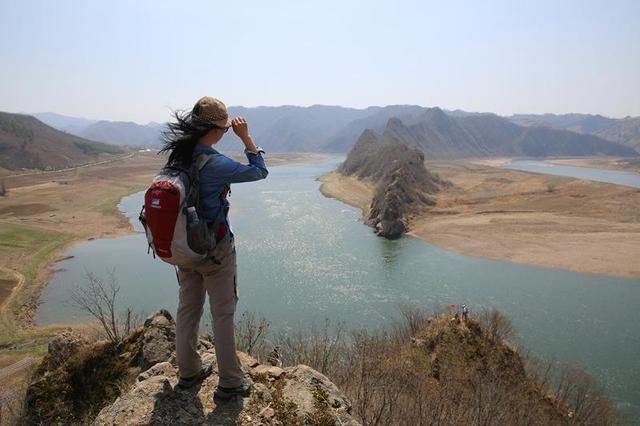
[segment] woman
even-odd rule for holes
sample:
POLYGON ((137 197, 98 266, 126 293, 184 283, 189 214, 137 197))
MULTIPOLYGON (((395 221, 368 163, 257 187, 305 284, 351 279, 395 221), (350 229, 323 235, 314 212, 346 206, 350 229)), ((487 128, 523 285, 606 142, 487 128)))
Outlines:
POLYGON ((164 144, 161 152, 169 152, 168 164, 189 167, 198 154, 209 154, 210 158, 200 172, 200 199, 201 213, 209 224, 217 224, 212 231, 216 235, 217 244, 206 261, 194 266, 188 265, 178 268, 180 289, 176 325, 176 351, 180 377, 178 388, 190 388, 212 372, 212 366, 203 367, 197 349, 198 332, 205 299, 205 292, 209 294, 215 341, 217 363, 220 380, 213 397, 225 400, 238 395, 247 396, 251 388, 244 379, 240 364, 236 354, 234 332, 234 316, 237 300, 236 257, 233 234, 228 219, 229 204, 227 198, 231 183, 257 181, 267 177, 268 171, 262 156, 264 152, 253 143, 246 120, 241 117, 230 120, 224 103, 213 97, 202 97, 189 113, 175 113, 176 122, 168 124, 168 130, 164 135, 164 144), (231 126, 243 144, 249 164, 242 164, 219 153, 212 146, 218 143, 231 126))

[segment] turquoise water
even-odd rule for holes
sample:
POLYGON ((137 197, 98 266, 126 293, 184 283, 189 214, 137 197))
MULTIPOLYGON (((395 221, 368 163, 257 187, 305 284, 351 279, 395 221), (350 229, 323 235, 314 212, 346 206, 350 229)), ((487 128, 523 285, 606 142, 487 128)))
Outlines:
MULTIPOLYGON (((360 211, 321 195, 316 178, 336 167, 339 158, 322 163, 273 167, 267 181, 233 186, 231 216, 236 238, 239 267, 240 311, 248 310, 265 316, 275 329, 299 329, 327 318, 346 321, 350 327, 375 327, 388 324, 397 315, 399 304, 410 303, 430 309, 440 308, 449 303, 466 303, 474 310, 495 306, 511 318, 519 333, 519 342, 538 356, 582 365, 595 375, 625 411, 637 416, 640 412, 640 326, 634 315, 640 298, 640 280, 616 278, 513 264, 460 255, 411 238, 389 241, 377 237, 360 220, 360 211)), ((61 268, 43 294, 38 316, 39 324, 83 319, 69 304, 69 289, 83 282, 86 271, 102 274, 114 269, 121 286, 120 303, 150 312, 162 306, 176 312, 177 280, 171 267, 146 254, 146 239, 141 233, 120 238, 89 241, 76 245, 68 254, 74 257, 56 265, 61 268)), ((137 217, 143 194, 135 194, 122 200, 121 207, 130 217, 137 217)))
POLYGON ((615 170, 611 170, 583 167, 566 166, 553 164, 538 160, 513 160, 505 165, 506 168, 537 173, 574 177, 581 179, 611 183, 640 188, 640 174, 636 173, 615 170))

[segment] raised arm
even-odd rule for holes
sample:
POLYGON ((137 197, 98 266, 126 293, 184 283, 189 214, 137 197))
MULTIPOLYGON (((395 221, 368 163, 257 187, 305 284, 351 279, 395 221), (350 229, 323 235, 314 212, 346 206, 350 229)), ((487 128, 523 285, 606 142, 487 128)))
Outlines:
POLYGON ((245 148, 245 153, 250 164, 243 164, 225 156, 218 156, 213 159, 212 167, 206 169, 214 174, 216 180, 218 179, 223 183, 229 184, 234 183, 248 182, 260 180, 266 178, 268 174, 264 159, 260 153, 254 153, 245 148))
POLYGON ((241 117, 236 117, 231 122, 234 132, 242 141, 245 147, 245 151, 249 151, 257 154, 258 152, 257 148, 252 139, 249 133, 248 124, 245 118, 241 117))
POLYGON ((266 178, 268 174, 265 162, 253 141, 249 133, 248 124, 245 118, 241 117, 236 117, 231 122, 234 132, 241 140, 245 147, 245 151, 249 164, 245 165, 230 159, 226 158, 219 171, 220 176, 225 180, 225 183, 235 183, 255 181, 266 178))

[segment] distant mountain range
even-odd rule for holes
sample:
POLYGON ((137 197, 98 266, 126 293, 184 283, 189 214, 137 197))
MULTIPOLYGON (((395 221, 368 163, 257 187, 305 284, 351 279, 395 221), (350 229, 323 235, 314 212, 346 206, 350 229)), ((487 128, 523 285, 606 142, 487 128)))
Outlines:
MULTIPOLYGON (((445 158, 499 155, 594 155, 598 153, 613 155, 637 155, 640 151, 640 118, 615 119, 579 114, 557 115, 517 115, 506 118, 487 113, 470 113, 458 110, 452 111, 409 105, 396 105, 361 109, 317 105, 309 107, 284 106, 276 107, 229 107, 230 115, 247 117, 255 141, 271 152, 347 152, 366 128, 421 146, 430 158, 445 158), (607 143, 614 142, 633 148, 635 152, 607 143)), ((35 116, 57 129, 89 139, 121 145, 152 147, 159 146, 163 125, 158 123, 138 124, 130 122, 96 121, 48 113, 40 113, 35 116)), ((227 133, 222 149, 240 149, 240 144, 232 133, 227 133)))
POLYGON ((43 122, 59 130, 84 138, 100 142, 118 145, 125 145, 133 147, 143 147, 158 146, 160 143, 160 136, 164 125, 160 123, 151 122, 147 124, 138 124, 133 122, 98 120, 92 120, 74 117, 70 117, 54 113, 46 112, 48 113, 36 113, 32 115, 43 122))
MULTIPOLYGON (((343 153, 348 152, 366 129, 389 139, 420 148, 429 159, 446 159, 466 157, 508 156, 582 156, 589 155, 638 156, 640 148, 639 137, 640 118, 612 119, 604 117, 577 114, 563 115, 520 115, 507 118, 487 113, 471 113, 408 105, 397 105, 360 109, 318 105, 309 107, 288 106, 247 108, 231 106, 230 115, 247 117, 254 140, 270 152, 328 152, 343 153)), ((50 113, 37 113, 36 117, 20 114, 0 113, 0 167, 13 170, 23 168, 54 169, 89 161, 101 154, 122 152, 116 145, 138 147, 159 147, 164 124, 154 122, 143 125, 131 122, 99 121, 50 113)), ((222 145, 222 150, 238 150, 242 146, 230 131, 222 145)))
POLYGON ((640 117, 628 117, 621 119, 613 119, 599 115, 581 114, 565 114, 561 115, 549 114, 536 115, 526 114, 509 116, 509 119, 517 124, 528 126, 545 126, 598 136, 610 141, 620 143, 635 149, 640 152, 640 117))
POLYGON ((119 147, 89 140, 62 132, 45 124, 32 116, 0 112, 0 167, 7 170, 34 169, 46 170, 63 168, 93 161, 104 155, 122 153, 126 151, 119 147))
POLYGON ((591 135, 581 134, 569 131, 535 126, 519 126, 506 119, 493 114, 478 114, 463 116, 450 116, 437 107, 426 109, 419 114, 404 121, 397 118, 389 119, 383 135, 401 142, 421 147, 428 158, 436 159, 470 157, 513 156, 531 156, 535 157, 556 156, 584 156, 593 155, 634 156, 639 154, 631 148, 591 135))

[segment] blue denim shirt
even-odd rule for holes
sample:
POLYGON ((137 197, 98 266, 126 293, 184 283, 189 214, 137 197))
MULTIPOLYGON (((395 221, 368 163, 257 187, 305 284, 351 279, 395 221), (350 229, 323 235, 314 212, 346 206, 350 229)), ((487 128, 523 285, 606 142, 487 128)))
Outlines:
POLYGON ((249 164, 242 164, 218 152, 210 146, 202 144, 197 144, 194 149, 194 155, 208 153, 212 155, 200 172, 200 204, 202 213, 206 222, 214 222, 222 213, 228 231, 225 238, 229 239, 233 236, 230 230, 228 217, 229 203, 226 197, 222 203, 219 196, 226 191, 228 186, 233 183, 250 182, 267 178, 268 172, 262 155, 245 150, 249 164))

